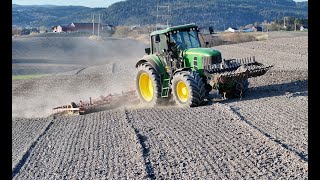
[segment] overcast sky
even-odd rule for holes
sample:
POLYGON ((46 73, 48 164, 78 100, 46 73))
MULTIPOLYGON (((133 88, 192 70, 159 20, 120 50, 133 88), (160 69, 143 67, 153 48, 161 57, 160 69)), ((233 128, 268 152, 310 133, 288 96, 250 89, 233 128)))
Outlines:
MULTIPOLYGON (((49 4, 54 5, 79 5, 89 7, 107 7, 113 3, 121 1, 125 1, 123 0, 12 0, 12 4, 27 5, 45 5, 49 4)), ((307 0, 294 0, 298 2, 305 1, 309 1, 307 0)))

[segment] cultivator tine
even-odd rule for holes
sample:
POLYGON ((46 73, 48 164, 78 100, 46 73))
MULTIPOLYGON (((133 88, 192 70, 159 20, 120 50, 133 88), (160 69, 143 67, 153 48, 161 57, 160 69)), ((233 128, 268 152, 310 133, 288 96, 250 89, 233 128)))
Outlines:
POLYGON ((264 74, 272 67, 273 67, 273 65, 271 66, 265 66, 257 68, 255 68, 251 67, 253 68, 249 70, 249 77, 255 77, 260 76, 264 74))
MULTIPOLYGON (((236 71, 238 70, 227 71, 223 73, 220 74, 218 82, 219 81, 224 83, 228 83, 235 80, 237 81, 244 78, 248 78, 260 76, 265 74, 273 65, 265 66, 248 65, 244 71, 236 71)), ((244 63, 251 63, 249 59, 244 59, 242 60, 246 62, 244 63)))

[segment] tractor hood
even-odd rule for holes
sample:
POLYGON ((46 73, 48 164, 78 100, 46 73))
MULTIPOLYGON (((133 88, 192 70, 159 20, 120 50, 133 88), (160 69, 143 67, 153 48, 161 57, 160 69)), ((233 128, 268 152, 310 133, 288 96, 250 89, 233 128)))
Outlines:
POLYGON ((217 56, 219 55, 220 57, 221 53, 219 51, 211 49, 212 48, 190 48, 184 51, 184 56, 195 57, 195 56, 199 57, 208 56, 217 56))
POLYGON ((221 61, 221 54, 219 51, 211 49, 212 48, 192 48, 188 49, 187 48, 184 52, 183 50, 183 57, 185 64, 186 67, 203 67, 203 65, 215 63, 217 63, 221 61), (213 60, 215 61, 212 61, 213 60))

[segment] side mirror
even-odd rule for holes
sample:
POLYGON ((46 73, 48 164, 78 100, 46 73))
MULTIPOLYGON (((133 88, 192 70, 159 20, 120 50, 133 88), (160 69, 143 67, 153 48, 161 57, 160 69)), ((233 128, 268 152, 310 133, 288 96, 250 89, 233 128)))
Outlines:
POLYGON ((160 41, 160 35, 158 33, 155 37, 155 43, 159 43, 160 41))
POLYGON ((150 48, 145 48, 145 53, 149 55, 150 53, 150 48))

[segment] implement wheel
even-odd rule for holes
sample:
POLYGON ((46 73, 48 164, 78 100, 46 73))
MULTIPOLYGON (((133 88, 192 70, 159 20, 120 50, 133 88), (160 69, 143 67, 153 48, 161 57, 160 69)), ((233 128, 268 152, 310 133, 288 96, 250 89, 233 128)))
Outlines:
POLYGON ((158 104, 160 103, 161 95, 160 96, 161 91, 161 87, 160 78, 158 74, 155 70, 151 65, 146 63, 141 63, 137 68, 136 82, 136 86, 137 92, 141 102, 145 104, 154 105, 158 104))
POLYGON ((204 81, 202 79, 197 72, 196 72, 182 71, 184 72, 179 72, 173 76, 172 85, 171 84, 173 98, 177 105, 184 107, 188 106, 193 107, 199 106, 203 104, 206 96, 206 89, 204 81))
MULTIPOLYGON (((249 82, 247 78, 242 80, 241 80, 235 83, 235 84, 231 89, 226 92, 225 93, 224 97, 228 99, 237 98, 242 98, 246 94, 248 90, 249 82)), ((222 91, 221 93, 223 93, 222 91)))
MULTIPOLYGON (((77 105, 73 102, 71 102, 68 106, 67 108, 77 108, 77 105)), ((68 114, 71 115, 75 114, 80 111, 74 110, 67 110, 68 114)))

